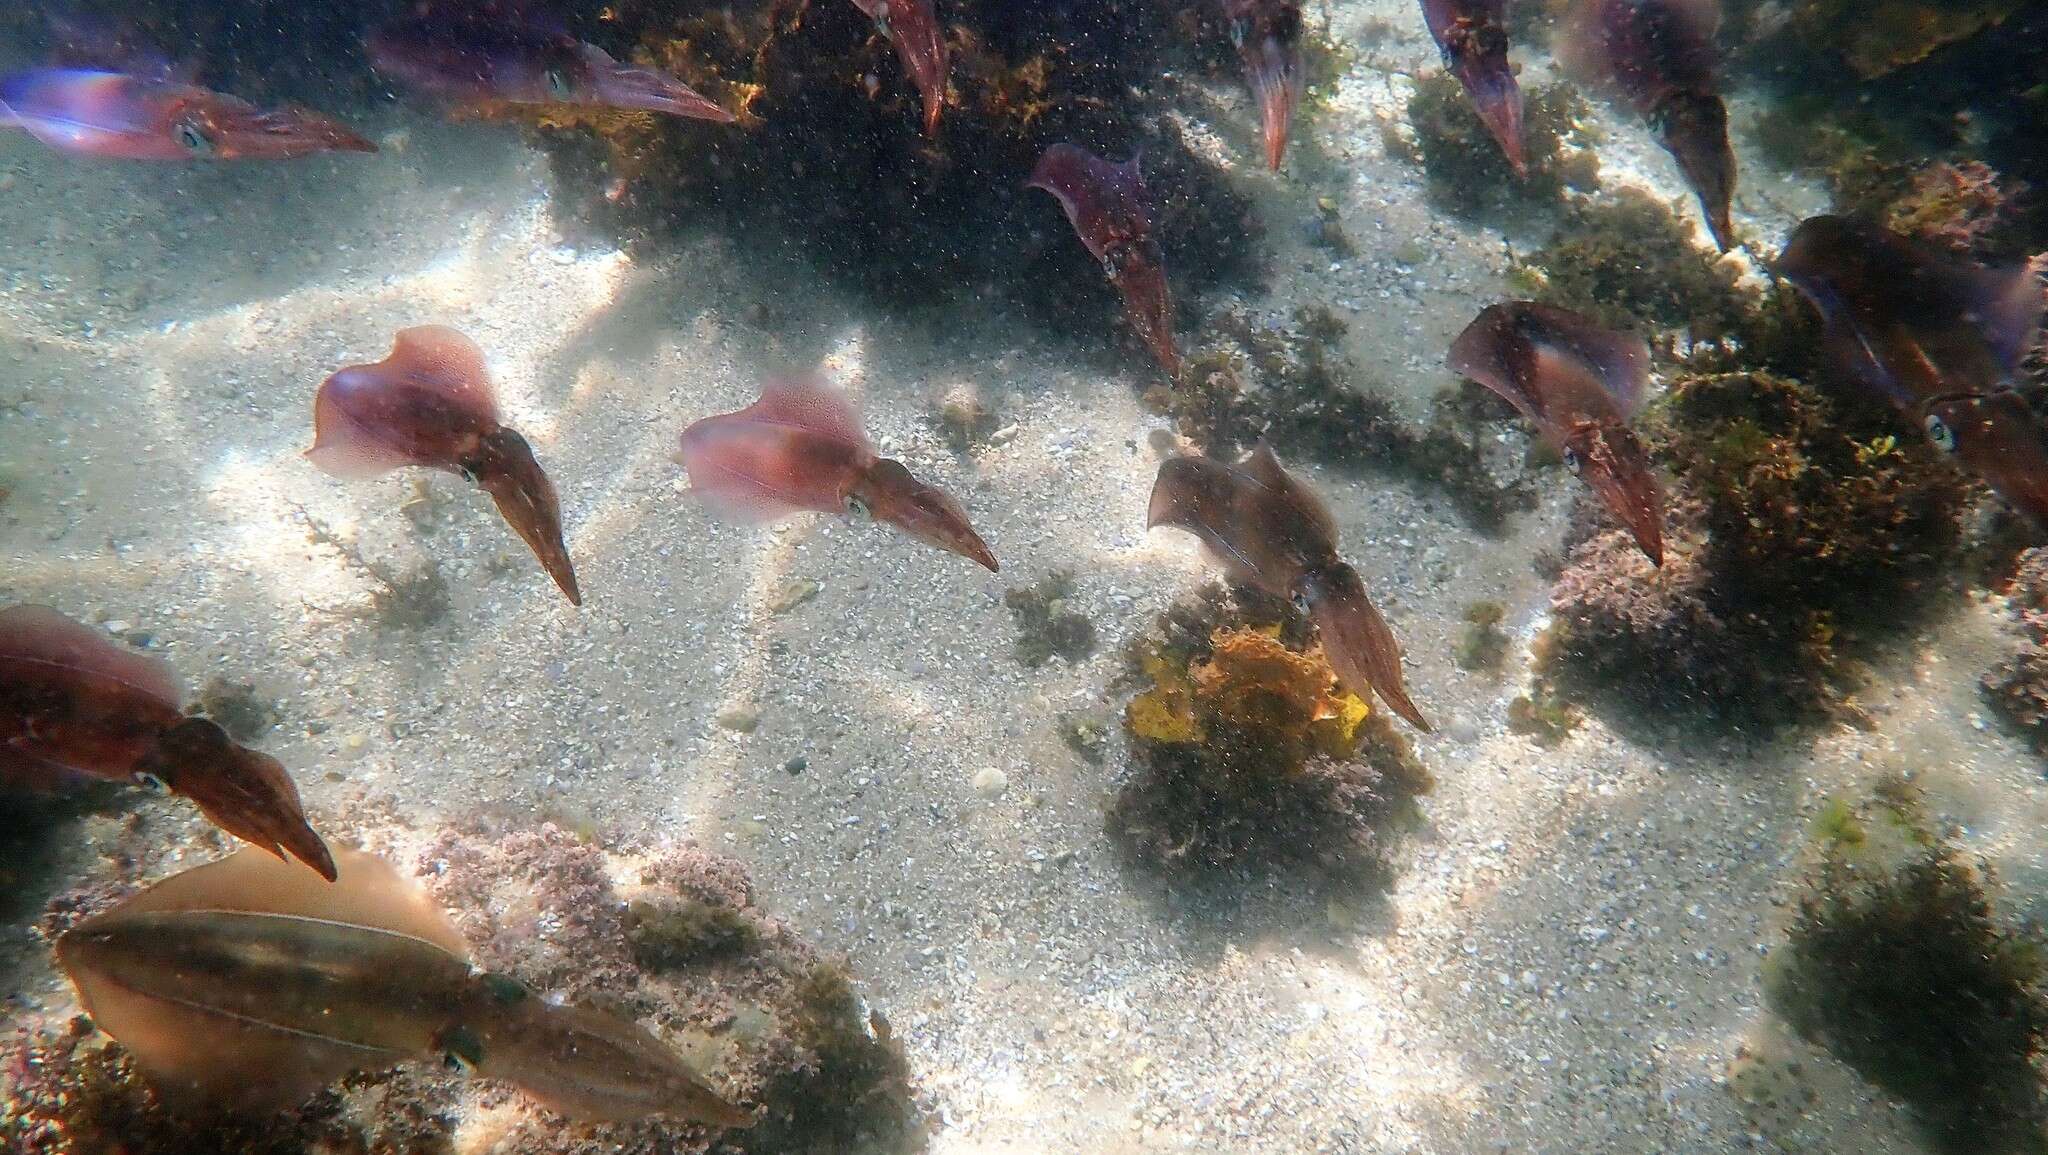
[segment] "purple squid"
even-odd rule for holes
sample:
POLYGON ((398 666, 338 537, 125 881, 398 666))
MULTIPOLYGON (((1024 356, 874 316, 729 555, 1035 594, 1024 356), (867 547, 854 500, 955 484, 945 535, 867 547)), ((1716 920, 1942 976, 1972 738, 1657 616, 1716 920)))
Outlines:
POLYGON ((288 159, 329 152, 376 152, 374 145, 331 118, 297 108, 261 109, 241 99, 164 77, 81 69, 38 69, 0 78, 0 127, 21 128, 42 143, 64 151, 116 159, 176 161, 189 160, 288 159))
POLYGON ((1719 21, 1718 0, 1575 0, 1559 32, 1559 52, 1568 70, 1588 83, 1615 91, 1649 122, 1658 142, 1672 156, 1698 198, 1716 244, 1725 253, 1737 243, 1730 210, 1738 171, 1728 134, 1728 113, 1718 87, 1719 56, 1714 40, 1719 21))
POLYGON ((1281 168, 1293 120, 1301 98, 1304 84, 1301 45, 1303 15, 1300 0, 1221 0, 1230 35, 1242 63, 1248 83, 1260 110, 1267 167, 1276 172, 1281 168))
POLYGON ((1640 337, 1606 329, 1579 313, 1532 302, 1513 302, 1488 306, 1451 344, 1449 367, 1507 399, 1560 454, 1568 469, 1588 484, 1631 534, 1654 565, 1662 565, 1663 496, 1645 450, 1628 423, 1642 404, 1650 362, 1650 349, 1640 337))
POLYGON ((293 855, 331 881, 336 871, 327 847, 307 823, 296 787, 278 760, 236 744, 216 723, 181 712, 182 689, 174 672, 162 660, 121 647, 107 636, 44 606, 22 605, 0 610, 0 784, 35 790, 58 789, 77 777, 136 782, 191 800, 214 825, 277 856, 293 855))
POLYGON ((956 500, 914 477, 900 461, 878 456, 847 396, 812 377, 767 381, 759 400, 745 409, 698 420, 683 431, 675 460, 689 472, 691 492, 717 513, 742 522, 774 521, 803 510, 847 515, 895 526, 923 543, 964 557, 996 573, 999 564, 956 500))
POLYGON ((1321 499, 1287 471, 1263 441, 1242 466, 1203 457, 1177 457, 1162 461, 1149 502, 1147 527, 1169 526, 1193 533, 1220 563, 1231 581, 1289 600, 1316 623, 1327 658, 1346 689, 1365 699, 1375 692, 1397 714, 1426 733, 1430 726, 1405 690, 1399 645, 1390 627, 1369 598, 1361 578, 1336 552, 1337 528, 1334 517, 1321 499))
POLYGON ((1123 296, 1131 325, 1169 375, 1179 373, 1179 359, 1172 332, 1172 313, 1162 251, 1151 233, 1148 200, 1137 155, 1118 165, 1076 146, 1060 142, 1046 149, 1026 185, 1055 195, 1080 239, 1123 296))
POLYGON ((1424 19, 1448 70, 1460 82, 1479 117, 1499 143, 1517 176, 1527 176, 1522 130, 1522 97, 1508 58, 1509 42, 1505 24, 1506 0, 1423 0, 1424 19))
POLYGON ((2042 425, 2017 389, 2023 362, 2039 337, 2048 289, 2035 265, 1995 270, 1923 248, 1878 226, 1833 215, 1807 219, 1795 229, 1774 267, 1815 307, 1824 325, 1824 348, 1838 373, 1880 395, 1923 429, 1931 442, 1957 460, 2038 525, 2048 528, 2048 453, 2042 425))
POLYGON ((564 104, 647 111, 718 122, 734 122, 734 115, 665 72, 623 65, 602 49, 569 35, 566 31, 488 7, 438 3, 418 15, 378 27, 366 37, 366 48, 375 69, 442 98, 465 103, 564 104))
POLYGON ((893 43, 904 68, 920 92, 923 105, 923 130, 928 137, 936 135, 946 95, 948 64, 948 49, 943 30, 936 16, 932 0, 852 0, 853 4, 872 19, 883 36, 893 43))
POLYGON ((400 331, 386 360, 342 368, 323 381, 315 397, 315 442, 305 456, 324 471, 343 478, 371 478, 402 467, 426 467, 461 474, 491 495, 505 520, 527 545, 572 604, 581 605, 580 589, 563 539, 558 494, 522 434, 500 423, 495 395, 481 349, 460 332, 441 326, 423 326, 400 331))

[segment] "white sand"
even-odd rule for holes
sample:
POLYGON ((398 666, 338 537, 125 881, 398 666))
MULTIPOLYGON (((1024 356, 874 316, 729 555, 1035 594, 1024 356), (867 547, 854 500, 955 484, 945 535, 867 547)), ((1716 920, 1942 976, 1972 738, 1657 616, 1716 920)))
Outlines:
MULTIPOLYGON (((1522 652, 1499 681, 1457 670, 1450 653, 1470 601, 1505 600, 1519 637, 1538 627, 1548 591, 1528 563, 1560 530, 1566 479, 1502 541, 1472 533, 1437 490, 1309 469, 1338 509, 1347 548, 1405 641, 1414 696, 1442 725, 1418 750, 1440 780, 1387 903, 1352 930, 1327 920, 1238 930, 1174 908, 1120 869, 1100 827, 1124 754, 1091 768, 1057 741, 1057 713, 1102 700, 1122 643, 1206 571, 1186 537, 1142 530, 1157 422, 1135 403, 1146 366, 1104 379, 1031 330, 904 325, 806 280, 744 267, 711 236, 650 267, 609 251, 568 251, 551 232, 542 165, 509 132, 421 120, 382 156, 235 168, 158 168, 79 161, 0 136, 0 485, 0 602, 35 601, 151 632, 192 684, 215 672, 254 677, 288 719, 262 744, 297 770, 316 823, 362 793, 396 795, 424 821, 478 810, 589 817, 627 842, 695 837, 748 861, 769 903, 855 964, 942 1114, 936 1152, 1716 1151, 1746 1147, 1749 1124, 1721 1080, 1737 1044, 1763 1023, 1757 972, 1791 890, 1804 813, 1889 766, 1931 769, 1937 804, 2023 893, 2039 893, 2048 798, 2031 755, 1996 730, 1971 726, 2002 607, 1971 603, 1887 672, 1875 732, 1788 738, 1768 747, 1631 744, 1591 721, 1556 751, 1505 733, 1504 712, 1527 676, 1522 652), (570 609, 481 497, 450 477, 429 480, 443 528, 426 537, 401 512, 416 478, 342 484, 303 463, 313 387, 337 365, 383 357, 394 329, 428 321, 460 326, 488 349, 508 411, 559 485, 588 606, 570 609), (764 370, 821 359, 861 396, 886 450, 958 493, 1005 565, 1001 578, 874 528, 809 517, 768 532, 716 524, 688 503, 668 454, 687 420, 747 404, 764 370), (296 504, 390 565, 432 554, 457 587, 451 620, 428 632, 381 632, 361 616, 373 584, 332 549, 310 544, 296 504), (1078 667, 1020 668, 1001 592, 1058 565, 1079 570, 1079 603, 1105 633, 1099 655, 1078 667), (930 429, 929 397, 963 381, 998 400, 1015 439, 963 462, 930 429), (766 603, 796 578, 820 584, 817 598, 779 616, 766 603), (713 723, 741 704, 761 715, 750 736, 713 723), (1009 778, 995 801, 969 784, 990 765, 1009 778), (772 310, 765 331, 740 319, 758 301, 772 310)), ((1362 0, 1335 6, 1340 36, 1383 14, 1403 37, 1362 59, 1276 179, 1246 168, 1277 250, 1270 309, 1336 303, 1364 381, 1420 407, 1444 383, 1443 345, 1499 288, 1503 237, 1430 212, 1416 169, 1382 154, 1375 116, 1400 116, 1409 84, 1382 69, 1435 65, 1412 4, 1362 0), (1316 195, 1333 196, 1361 255, 1336 262, 1301 238, 1316 195), (1411 269, 1390 254, 1412 236, 1432 255, 1411 269)), ((1775 1137, 1866 1153, 1917 1149, 1897 1111, 1828 1058, 1792 1045, 1823 1098, 1809 1118, 1775 1137)), ((1771 177, 1748 149, 1738 223, 1766 239, 1821 203, 1814 190, 1771 177)), ((1673 167, 1633 122, 1607 114, 1604 176, 1681 197, 1673 167)), ((28 1014, 69 1014, 69 991, 17 928, 0 979, 28 1014)), ((1195 120, 1236 163, 1254 160, 1247 101, 1224 86, 1195 120)))

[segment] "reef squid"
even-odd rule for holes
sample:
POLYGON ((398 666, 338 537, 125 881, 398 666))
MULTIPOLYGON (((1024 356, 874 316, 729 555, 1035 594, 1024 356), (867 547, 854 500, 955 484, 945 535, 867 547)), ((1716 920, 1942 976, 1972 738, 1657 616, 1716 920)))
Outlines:
POLYGON ((1651 351, 1640 337, 1606 329, 1581 314, 1532 302, 1511 302, 1487 307, 1451 344, 1449 367, 1508 400, 1560 454, 1567 468, 1589 485, 1632 535, 1654 565, 1662 565, 1663 497, 1645 450, 1628 424, 1643 402, 1651 351))
POLYGON ((1509 41, 1505 25, 1506 0, 1422 0, 1426 24, 1441 53, 1444 65, 1461 84, 1483 123, 1498 142, 1517 175, 1527 175, 1522 132, 1522 97, 1508 57, 1509 41))
POLYGON ((294 784, 278 760, 238 745, 214 722, 181 712, 182 689, 174 672, 159 658, 135 652, 48 607, 26 605, 0 610, 0 784, 38 790, 57 789, 76 776, 134 782, 191 800, 218 827, 280 858, 288 852, 330 880, 336 870, 327 848, 307 822, 294 784))
POLYGON ((1302 47, 1303 15, 1300 0, 1222 0, 1230 36, 1240 58, 1250 88, 1260 109, 1266 160, 1270 170, 1280 170, 1303 89, 1302 47))
POLYGON ((687 470, 693 494, 715 512, 742 522, 770 522, 800 511, 839 513, 892 525, 930 546, 965 557, 995 573, 999 564, 956 500, 914 477, 900 461, 879 456, 863 429, 858 413, 845 395, 811 376, 767 381, 758 400, 743 410, 700 419, 683 430, 675 460, 687 470))
POLYGON ((365 40, 371 62, 378 71, 448 100, 476 104, 492 103, 581 105, 648 111, 717 122, 733 122, 735 116, 666 72, 624 65, 600 48, 580 40, 560 28, 488 6, 446 3, 429 6, 423 13, 376 28, 365 40))
POLYGON ((2038 524, 2048 528, 2048 456, 2042 424, 2018 390, 2023 363, 2038 339, 2048 292, 2038 263, 1993 270, 1923 248, 1876 225, 1831 215, 1808 219, 1794 231, 1774 267, 1815 307, 1823 322, 1825 348, 1839 373, 1882 396, 1923 429, 1930 440, 2038 524))
POLYGON ((1736 244, 1730 209, 1736 181, 1736 161, 1728 137, 1728 112, 1719 91, 1717 51, 1714 40, 1719 21, 1717 0, 1575 0, 1558 34, 1559 53, 1568 70, 1588 83, 1613 89, 1649 122, 1658 142, 1674 158, 1700 202, 1714 240, 1724 253, 1736 244))
POLYGON ((1162 250, 1151 234, 1150 212, 1138 155, 1118 165, 1072 144, 1058 143, 1046 149, 1025 186, 1045 190, 1057 198, 1079 238, 1122 295, 1131 325, 1169 374, 1179 373, 1179 359, 1172 332, 1172 315, 1162 250))
POLYGON ((345 849, 336 854, 337 878, 330 884, 303 868, 246 851, 171 877, 69 930, 55 943, 56 956, 94 1022, 129 1051, 157 1091, 171 1101, 216 1111, 255 1112, 291 1106, 348 1072, 380 1069, 418 1059, 513 1083, 549 1109, 579 1120, 611 1122, 667 1114, 724 1127, 750 1127, 751 1116, 717 1094, 675 1054, 639 1024, 591 1008, 561 1005, 533 994, 512 978, 473 967, 463 939, 426 895, 373 855, 345 849))
POLYGON ((288 159, 335 151, 373 153, 377 148, 336 120, 297 108, 262 109, 236 97, 195 86, 170 77, 88 69, 38 69, 0 78, 0 128, 20 128, 47 146, 70 152, 118 159, 174 161, 189 160, 288 159))
POLYGON ((1327 657, 1344 687, 1365 699, 1375 692, 1392 710, 1425 733, 1431 728, 1405 690, 1399 645, 1390 627, 1370 599, 1357 571, 1338 556, 1336 520, 1321 499, 1285 469, 1263 441, 1242 466, 1203 457, 1174 457, 1161 464, 1150 498, 1147 527, 1169 526, 1193 533, 1223 566, 1230 581, 1288 599, 1315 622, 1327 657))
POLYGON ((563 539, 558 494, 523 436, 500 422, 495 395, 481 349, 460 332, 441 326, 423 326, 400 331, 389 356, 380 362, 346 366, 325 379, 314 401, 315 442, 305 456, 325 472, 344 478, 368 478, 407 466, 434 468, 461 475, 490 494, 505 520, 527 545, 572 604, 581 605, 580 589, 563 539))
POLYGON ((893 43, 904 69, 920 92, 923 105, 923 129, 927 136, 936 136, 946 94, 948 67, 948 47, 931 0, 852 0, 853 5, 871 18, 885 39, 893 43))

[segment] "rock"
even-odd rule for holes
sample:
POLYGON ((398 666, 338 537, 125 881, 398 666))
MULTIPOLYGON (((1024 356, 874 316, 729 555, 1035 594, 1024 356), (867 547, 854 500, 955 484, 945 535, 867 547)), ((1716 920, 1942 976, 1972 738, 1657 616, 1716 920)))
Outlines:
POLYGON ((815 598, 821 589, 820 583, 807 579, 798 579, 784 583, 771 593, 767 602, 767 609, 774 614, 783 614, 800 606, 815 598))

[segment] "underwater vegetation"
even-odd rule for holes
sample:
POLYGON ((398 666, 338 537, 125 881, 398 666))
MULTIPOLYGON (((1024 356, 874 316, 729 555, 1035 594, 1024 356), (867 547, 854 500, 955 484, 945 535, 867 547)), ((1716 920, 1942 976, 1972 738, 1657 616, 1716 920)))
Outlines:
POLYGON ((2011 925, 1995 908, 1995 879, 1934 829, 1914 788, 1893 778, 1861 807, 1834 800, 1815 822, 1813 856, 1786 942, 1766 963, 1766 991, 1772 1005, 1802 1036, 1823 1045, 1873 1083, 1905 1101, 1942 1149, 1957 1152, 2039 1151, 2048 1136, 2048 1092, 2039 1063, 2048 1044, 2048 988, 2043 987, 2046 943, 2034 928, 2011 925))
POLYGON ((1610 198, 1573 201, 1547 244, 1521 256, 1509 279, 1515 290, 1543 303, 1585 314, 1607 328, 1686 332, 1695 340, 1715 340, 1736 330, 1755 303, 1754 295, 1739 287, 1737 268, 1693 242, 1694 226, 1678 217, 1667 205, 1641 190, 1627 187, 1610 198))
POLYGON ((1171 72, 1187 67, 1224 77, 1234 63, 1219 8, 1159 0, 1032 3, 960 0, 938 10, 952 61, 945 114, 934 136, 922 132, 922 102, 869 17, 849 3, 759 0, 720 6, 621 5, 611 10, 604 35, 636 46, 636 58, 672 73, 741 116, 734 128, 619 113, 549 113, 540 123, 574 130, 542 134, 558 178, 560 211, 623 237, 656 240, 680 226, 716 219, 776 255, 792 245, 833 281, 870 293, 893 306, 944 304, 964 293, 994 295, 1062 332, 1113 336, 1119 298, 1094 260, 1065 234, 1057 205, 1022 185, 1046 148, 1064 141, 1119 161, 1139 153, 1151 207, 1151 231, 1184 301, 1220 284, 1245 285, 1257 280, 1261 259, 1248 199, 1184 142, 1165 111, 1171 72))
POLYGON ((1433 204, 1464 217, 1481 217, 1514 206, 1556 206, 1567 191, 1590 192, 1599 187, 1599 159, 1578 123, 1587 107, 1571 84, 1534 85, 1526 95, 1520 125, 1523 174, 1518 174, 1509 156, 1494 142, 1493 131, 1474 110, 1459 82, 1448 73, 1433 73, 1418 80, 1406 108, 1410 136, 1389 125, 1385 131, 1389 152, 1422 165, 1433 204))
POLYGON ((1889 205, 1903 197, 1929 196, 1941 215, 1950 215, 1986 192, 2011 204, 1974 250, 1980 258, 2011 259, 2048 248, 2048 202, 2033 194, 2048 184, 2048 155, 2038 145, 2048 131, 2048 92, 2039 79, 2048 73, 2048 8, 2015 0, 1806 0, 1793 4, 1729 0, 1727 6, 1739 68, 1771 91, 1757 126, 1759 142, 1775 162, 1816 176, 1833 188, 1835 212, 1881 221, 1902 232, 1920 232, 1889 218, 1889 205), (1966 178, 1954 191, 1965 195, 1941 209, 1942 167, 1966 178), (1976 178, 1995 173, 1997 188, 1987 190, 1976 178))
POLYGON ((1657 457, 1677 474, 1665 565, 1653 569, 1625 532, 1588 527, 1571 550, 1552 597, 1554 624, 1538 646, 1539 671, 1567 690, 1600 687, 1644 714, 1679 708, 1730 723, 1792 721, 1840 704, 1850 674, 1840 651, 1864 633, 1886 634, 1942 580, 1972 490, 1963 478, 1885 408, 1836 398, 1795 380, 1759 372, 1681 376, 1652 415, 1649 440, 1657 457))
POLYGON ((1455 648, 1455 660, 1461 669, 1477 672, 1498 672, 1504 663, 1511 638, 1500 627, 1506 616, 1506 607, 1499 602, 1485 601, 1468 606, 1463 615, 1463 623, 1455 648))
MULTIPOLYGON (((594 1005, 646 1025, 694 1066, 712 1066, 739 1100, 758 1105, 753 1128, 731 1133, 720 1150, 772 1153, 904 1152, 922 1149, 925 1134, 902 1055, 880 1017, 862 1004, 841 964, 824 959, 755 904, 744 866, 692 847, 670 846, 623 863, 554 826, 509 833, 477 826, 444 831, 419 852, 418 872, 470 944, 477 965, 516 977, 534 991, 594 1005), (647 966, 636 960, 660 940, 647 966)), ((471 1096, 494 1108, 517 1103, 493 1082, 469 1083, 441 1066, 416 1065, 351 1076, 274 1116, 240 1118, 169 1111, 118 1044, 106 1042, 82 1019, 0 1041, 0 1144, 29 1155, 94 1155, 117 1150, 160 1152, 453 1151, 458 1107, 471 1096)), ((602 1125, 576 1124, 544 1112, 493 1110, 481 1115, 483 1134, 464 1131, 465 1146, 524 1155, 646 1155, 708 1151, 718 1133, 668 1117, 602 1125)))
POLYGON ((2012 650, 1981 678, 1981 687, 1994 709, 2029 739, 2038 754, 2048 755, 2048 549, 2036 548, 2020 554, 2009 593, 2015 635, 2012 650))
POLYGON ((1387 837, 1411 816, 1414 799, 1431 788, 1430 776, 1386 716, 1340 686, 1303 616, 1275 599, 1211 585, 1163 612, 1153 630, 1131 644, 1128 676, 1140 689, 1124 711, 1133 765, 1107 812, 1107 829, 1127 861, 1174 883, 1193 885, 1268 875, 1301 876, 1320 885, 1355 887, 1387 874, 1387 837))
POLYGON ((1055 569, 1034 585, 1010 589, 1003 596, 1019 632, 1014 651, 1018 662, 1033 669, 1056 655, 1070 665, 1084 660, 1095 651, 1097 635, 1094 625, 1087 617, 1071 609, 1070 600, 1076 590, 1073 572, 1055 569))
POLYGON ((1171 417, 1180 433, 1213 456, 1252 449, 1262 438, 1279 452, 1347 468, 1379 467, 1441 488, 1465 518, 1482 531, 1498 531, 1511 514, 1535 507, 1535 490, 1517 462, 1499 469, 1486 452, 1496 428, 1453 395, 1438 399, 1429 421, 1420 428, 1400 415, 1389 400, 1357 387, 1360 372, 1338 347, 1345 323, 1326 309, 1305 310, 1290 320, 1262 316, 1237 303, 1218 310, 1205 328, 1215 339, 1189 356, 1178 385, 1150 389, 1145 400, 1171 417))

